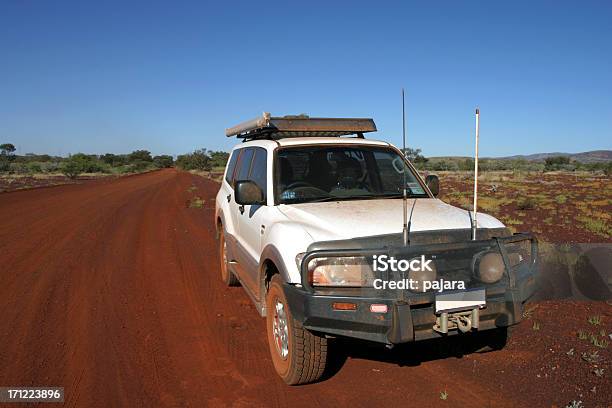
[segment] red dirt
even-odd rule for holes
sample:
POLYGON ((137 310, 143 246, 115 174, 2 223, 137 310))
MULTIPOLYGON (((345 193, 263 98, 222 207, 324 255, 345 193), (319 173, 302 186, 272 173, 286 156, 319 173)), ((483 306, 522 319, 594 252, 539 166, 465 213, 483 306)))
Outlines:
MULTIPOLYGON (((533 406, 534 396, 537 405, 565 405, 569 398, 527 376, 537 373, 528 358, 521 362, 524 372, 514 370, 510 379, 494 370, 496 365, 540 349, 528 342, 501 352, 472 357, 482 359, 482 370, 475 374, 466 369, 467 356, 457 360, 438 342, 416 347, 411 346, 389 351, 380 348, 344 347, 347 361, 338 360, 339 371, 320 383, 298 387, 287 387, 274 373, 266 341, 265 324, 241 288, 224 288, 221 283, 214 234, 214 198, 219 184, 187 173, 167 170, 132 177, 0 194, 0 252, 2 256, 0 295, 0 386, 64 386, 67 406, 92 407, 127 406, 394 406, 533 406), (196 195, 204 199, 202 209, 185 206, 196 195), (449 398, 444 401, 438 396, 446 389, 449 398)), ((610 389, 610 372, 606 370, 600 390, 610 389)), ((610 405, 597 392, 598 398, 582 398, 598 405, 610 405)), ((521 327, 524 336, 533 336, 531 327, 521 327)), ((609 331, 609 312, 604 318, 609 331)))
POLYGON ((26 189, 45 187, 49 187, 68 184, 76 184, 93 180, 97 180, 105 178, 113 178, 119 176, 111 175, 100 175, 80 176, 74 180, 62 175, 54 175, 50 176, 46 175, 40 176, 11 176, 7 175, 0 177, 0 193, 26 189))
MULTIPOLYGON (((612 233, 610 227, 610 215, 612 211, 612 182, 610 178, 603 175, 584 173, 532 173, 492 172, 493 181, 485 179, 479 182, 479 199, 482 204, 488 199, 499 200, 501 205, 479 210, 499 218, 508 225, 518 231, 528 231, 537 233, 539 239, 553 243, 612 243, 612 233), (585 224, 585 220, 593 220, 602 223, 607 233, 597 233, 588 230, 585 224), (525 209, 525 201, 531 202, 525 209)), ((441 193, 440 198, 450 204, 471 209, 473 197, 473 177, 469 173, 454 172, 441 175, 441 193)))

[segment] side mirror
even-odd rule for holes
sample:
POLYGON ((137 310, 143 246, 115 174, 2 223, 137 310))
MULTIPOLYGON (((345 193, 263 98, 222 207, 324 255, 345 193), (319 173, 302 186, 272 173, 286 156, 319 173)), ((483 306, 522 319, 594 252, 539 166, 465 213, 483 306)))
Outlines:
POLYGON ((262 190, 257 184, 252 181, 244 180, 240 181, 235 181, 235 200, 237 204, 242 205, 260 205, 265 204, 264 195, 262 190))
POLYGON ((437 197, 439 193, 439 180, 438 176, 434 175, 427 175, 425 181, 426 184, 434 196, 435 197, 437 197))

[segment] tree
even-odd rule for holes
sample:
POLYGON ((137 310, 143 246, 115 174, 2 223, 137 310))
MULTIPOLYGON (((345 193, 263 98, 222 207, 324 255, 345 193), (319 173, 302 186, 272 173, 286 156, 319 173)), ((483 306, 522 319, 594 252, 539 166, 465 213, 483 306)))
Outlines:
POLYGON ((200 149, 193 152, 183 155, 179 155, 176 162, 177 166, 185 170, 201 170, 208 171, 212 169, 212 165, 211 158, 208 153, 206 149, 200 149))
POLYGON ((158 155, 153 158, 153 161, 154 165, 158 168, 168 168, 173 166, 174 162, 173 157, 169 155, 158 155))
POLYGON ((570 165, 570 158, 566 156, 552 156, 554 157, 549 157, 545 159, 545 170, 549 171, 553 170, 557 170, 561 168, 566 165, 570 165))
POLYGON ((128 159, 127 155, 123 154, 118 155, 110 153, 106 153, 106 154, 100 156, 100 160, 107 164, 108 164, 113 167, 116 167, 128 164, 128 159))
POLYGON ((128 155, 128 161, 131 163, 138 161, 142 161, 151 162, 153 161, 153 159, 150 152, 146 150, 138 150, 134 151, 128 155))
POLYGON ((0 171, 10 171, 10 162, 14 160, 15 156, 14 155, 15 150, 16 150, 14 145, 10 143, 5 143, 0 145, 0 171))
POLYGON ((424 167, 422 166, 430 160, 428 159, 421 154, 422 150, 419 148, 411 149, 413 148, 406 148, 404 152, 405 157, 416 166, 419 167, 424 167))
POLYGON ((0 154, 7 156, 12 155, 16 150, 15 146, 13 144, 9 143, 5 143, 0 145, 0 154))
POLYGON ((220 151, 212 151, 214 152, 210 152, 211 163, 212 167, 225 167, 227 162, 229 158, 229 154, 228 152, 220 151))

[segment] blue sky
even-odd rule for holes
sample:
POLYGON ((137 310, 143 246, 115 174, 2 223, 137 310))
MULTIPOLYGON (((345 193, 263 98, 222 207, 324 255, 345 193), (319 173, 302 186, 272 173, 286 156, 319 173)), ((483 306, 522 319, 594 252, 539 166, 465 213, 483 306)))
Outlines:
POLYGON ((444 2, 238 2, 175 1, 111 2, 4 0, 0 2, 0 142, 13 142, 22 153, 128 152, 142 147, 156 153, 178 154, 204 147, 215 150, 228 150, 234 142, 224 137, 224 128, 267 111, 277 115, 307 113, 313 116, 342 116, 373 117, 379 129, 378 138, 401 144, 401 86, 406 88, 408 146, 422 148, 426 156, 473 154, 474 107, 481 107, 481 155, 494 156, 556 151, 573 152, 612 148, 612 3, 608 1, 444 2))

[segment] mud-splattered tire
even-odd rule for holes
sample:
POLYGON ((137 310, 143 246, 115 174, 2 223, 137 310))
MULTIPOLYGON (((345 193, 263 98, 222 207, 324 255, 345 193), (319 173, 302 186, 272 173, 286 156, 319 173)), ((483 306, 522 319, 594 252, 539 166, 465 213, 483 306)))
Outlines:
POLYGON ((219 252, 220 266, 222 281, 228 286, 239 286, 239 281, 235 276, 229 269, 227 254, 227 247, 224 230, 222 226, 221 226, 219 234, 219 252))
POLYGON ((328 342, 326 338, 314 334, 303 328, 300 323, 294 320, 289 309, 282 287, 282 281, 280 275, 275 275, 272 279, 266 296, 267 318, 267 335, 272 359, 275 369, 281 378, 289 385, 295 385, 308 383, 316 381, 323 375, 328 359, 328 342))

